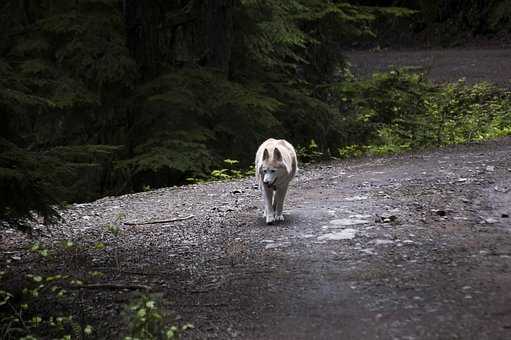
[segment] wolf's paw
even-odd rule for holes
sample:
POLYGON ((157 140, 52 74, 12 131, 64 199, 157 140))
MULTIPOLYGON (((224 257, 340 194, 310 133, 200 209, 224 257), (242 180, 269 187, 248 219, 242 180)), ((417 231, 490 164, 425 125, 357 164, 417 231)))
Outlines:
POLYGON ((266 218, 266 224, 268 224, 269 225, 274 223, 275 219, 273 216, 269 215, 267 215, 266 218))
POLYGON ((284 221, 284 216, 282 215, 276 215, 275 217, 275 221, 284 221))

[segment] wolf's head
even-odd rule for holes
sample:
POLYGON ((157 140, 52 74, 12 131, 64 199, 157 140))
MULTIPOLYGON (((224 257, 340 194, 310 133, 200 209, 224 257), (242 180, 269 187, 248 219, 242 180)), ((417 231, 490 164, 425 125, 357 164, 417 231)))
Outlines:
POLYGON ((263 153, 262 165, 260 169, 261 179, 262 177, 263 184, 269 188, 275 188, 278 184, 280 178, 285 178, 287 171, 282 159, 282 154, 278 148, 274 148, 273 153, 273 157, 270 157, 269 149, 265 149, 263 153))

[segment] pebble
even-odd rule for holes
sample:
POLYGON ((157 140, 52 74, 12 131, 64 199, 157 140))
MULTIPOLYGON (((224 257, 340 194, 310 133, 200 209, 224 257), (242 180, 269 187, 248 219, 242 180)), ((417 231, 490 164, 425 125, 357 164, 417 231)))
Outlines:
POLYGON ((369 222, 368 220, 362 219, 352 218, 354 219, 348 218, 344 218, 340 219, 335 219, 330 221, 330 224, 342 226, 348 226, 360 224, 365 224, 369 222))
POLYGON ((376 239, 375 241, 375 245, 383 245, 392 244, 395 242, 391 240, 381 239, 376 239))
POLYGON ((318 240, 346 240, 353 239, 355 236, 357 232, 355 229, 345 229, 340 232, 332 233, 325 234, 318 237, 318 240))

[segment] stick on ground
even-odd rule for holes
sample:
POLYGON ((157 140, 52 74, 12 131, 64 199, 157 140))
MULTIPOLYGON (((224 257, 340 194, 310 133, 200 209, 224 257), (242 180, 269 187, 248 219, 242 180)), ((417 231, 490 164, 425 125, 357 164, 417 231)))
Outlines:
POLYGON ((132 290, 150 290, 151 288, 150 286, 133 284, 121 284, 109 283, 105 283, 103 284, 89 284, 81 285, 73 287, 73 288, 80 289, 97 289, 118 290, 125 290, 123 289, 132 290))
POLYGON ((125 222, 122 224, 127 225, 146 225, 155 224, 168 223, 186 220, 190 219, 194 217, 194 215, 188 215, 190 216, 175 218, 167 220, 150 221, 146 222, 125 222))

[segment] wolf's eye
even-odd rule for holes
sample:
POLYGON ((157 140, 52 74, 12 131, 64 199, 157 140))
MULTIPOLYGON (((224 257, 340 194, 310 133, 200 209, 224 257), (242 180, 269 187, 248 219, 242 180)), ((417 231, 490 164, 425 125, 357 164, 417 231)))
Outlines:
POLYGON ((263 169, 263 173, 267 173, 267 170, 265 169, 263 169))
POLYGON ((274 173, 276 171, 272 169, 271 172, 272 173, 274 173))

